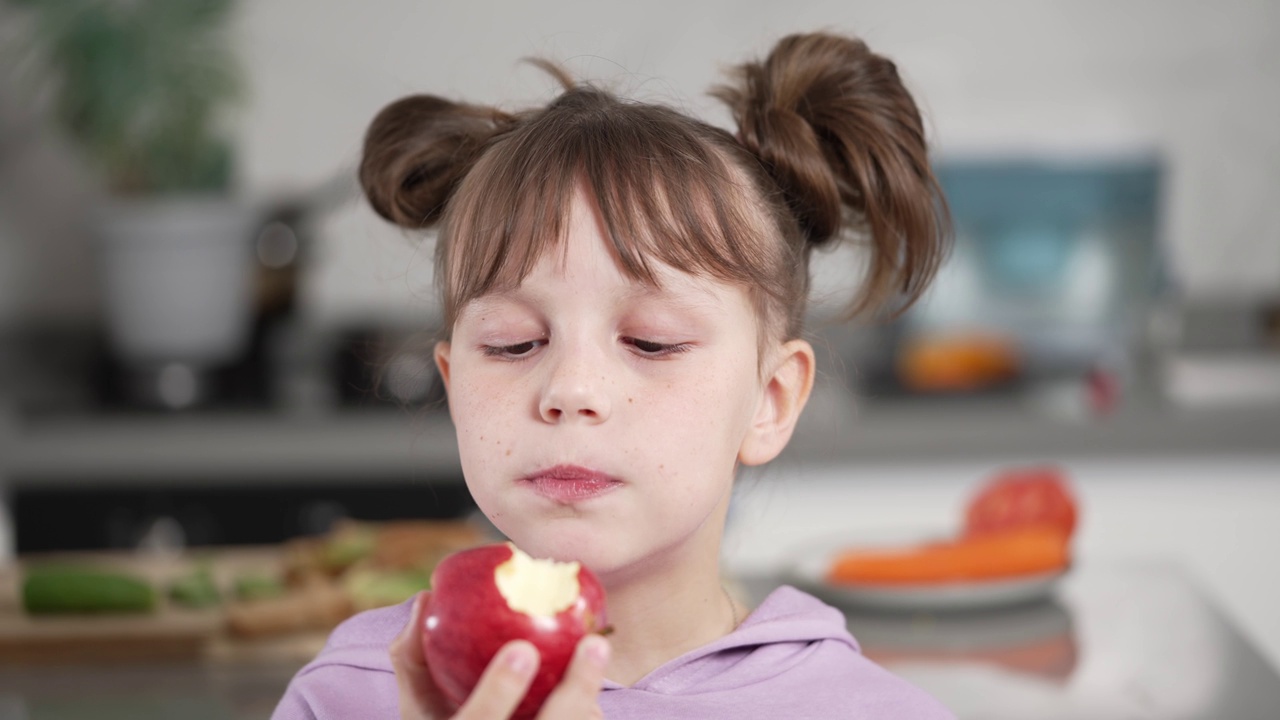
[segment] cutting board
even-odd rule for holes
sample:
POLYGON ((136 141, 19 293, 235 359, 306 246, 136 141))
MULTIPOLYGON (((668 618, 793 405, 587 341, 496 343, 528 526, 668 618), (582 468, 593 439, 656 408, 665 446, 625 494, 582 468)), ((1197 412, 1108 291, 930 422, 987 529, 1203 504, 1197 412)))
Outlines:
POLYGON ((221 608, 193 610, 174 605, 159 591, 156 611, 137 615, 116 614, 104 616, 30 616, 23 611, 19 598, 24 565, 66 561, 122 570, 146 579, 158 589, 167 588, 172 580, 190 570, 197 558, 207 558, 220 585, 227 588, 232 577, 249 573, 276 574, 283 559, 278 545, 173 555, 114 553, 65 553, 30 555, 0 568, 0 664, 135 662, 198 660, 216 663, 275 662, 305 663, 323 646, 327 632, 298 633, 282 637, 250 641, 231 637, 226 631, 226 612, 221 608))

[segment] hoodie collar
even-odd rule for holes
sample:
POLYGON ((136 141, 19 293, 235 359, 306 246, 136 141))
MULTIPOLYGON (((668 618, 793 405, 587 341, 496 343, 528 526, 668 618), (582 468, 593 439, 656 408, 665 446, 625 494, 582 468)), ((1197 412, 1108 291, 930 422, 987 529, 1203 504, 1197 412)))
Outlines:
POLYGON ((846 644, 856 652, 861 652, 857 642, 847 630, 845 617, 840 611, 793 587, 784 585, 777 588, 732 632, 717 640, 667 662, 655 669, 630 687, 606 679, 602 688, 606 691, 630 689, 672 692, 696 682, 707 674, 716 674, 721 671, 708 663, 719 655, 751 650, 756 647, 781 643, 805 643, 832 640, 846 644))

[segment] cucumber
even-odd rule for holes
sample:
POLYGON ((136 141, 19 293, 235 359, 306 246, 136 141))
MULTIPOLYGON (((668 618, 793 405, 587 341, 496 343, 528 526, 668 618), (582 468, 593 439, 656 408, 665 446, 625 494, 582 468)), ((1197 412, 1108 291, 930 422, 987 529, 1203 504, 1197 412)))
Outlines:
POLYGON ((121 572, 74 566, 47 566, 27 569, 23 586, 23 603, 27 612, 33 614, 86 613, 141 613, 153 611, 156 605, 156 593, 150 584, 135 576, 121 572))

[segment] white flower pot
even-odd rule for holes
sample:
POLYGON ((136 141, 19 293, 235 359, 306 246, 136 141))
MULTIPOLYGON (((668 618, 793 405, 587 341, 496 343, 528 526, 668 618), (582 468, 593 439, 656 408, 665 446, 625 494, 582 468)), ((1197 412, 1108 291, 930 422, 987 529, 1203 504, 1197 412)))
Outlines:
POLYGON ((97 224, 109 338, 120 361, 142 367, 178 362, 198 367, 214 366, 239 359, 246 349, 251 328, 253 263, 252 236, 258 217, 251 207, 220 197, 188 197, 182 198, 110 201, 101 208, 97 224))

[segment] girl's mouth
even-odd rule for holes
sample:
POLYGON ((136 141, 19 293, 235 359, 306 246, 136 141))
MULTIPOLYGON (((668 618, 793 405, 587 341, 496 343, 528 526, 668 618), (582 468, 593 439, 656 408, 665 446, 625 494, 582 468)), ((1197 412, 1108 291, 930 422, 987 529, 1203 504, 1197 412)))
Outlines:
POLYGON ((520 484, 525 485, 540 495, 560 504, 573 504, 583 502, 608 493, 623 486, 621 481, 609 475, 578 466, 568 465, 557 465, 553 467, 538 471, 521 479, 520 484))

